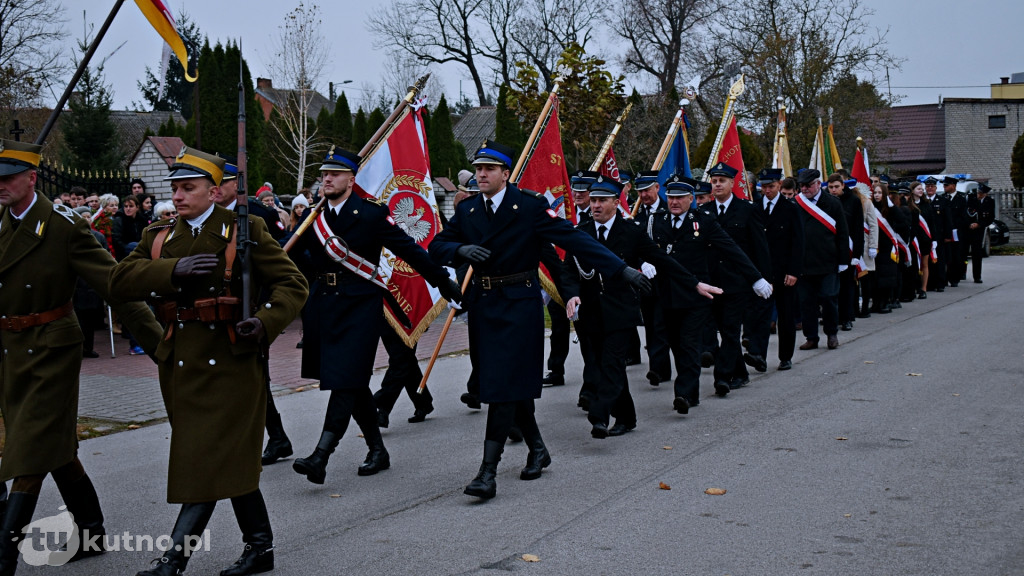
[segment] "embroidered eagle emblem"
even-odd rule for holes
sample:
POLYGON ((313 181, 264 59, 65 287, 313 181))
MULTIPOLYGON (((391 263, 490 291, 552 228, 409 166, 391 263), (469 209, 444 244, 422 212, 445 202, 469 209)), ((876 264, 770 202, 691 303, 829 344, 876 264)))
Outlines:
POLYGON ((398 200, 393 210, 393 215, 396 225, 418 243, 426 239, 430 234, 432 225, 430 221, 422 219, 425 213, 424 207, 416 207, 412 197, 406 197, 398 200))

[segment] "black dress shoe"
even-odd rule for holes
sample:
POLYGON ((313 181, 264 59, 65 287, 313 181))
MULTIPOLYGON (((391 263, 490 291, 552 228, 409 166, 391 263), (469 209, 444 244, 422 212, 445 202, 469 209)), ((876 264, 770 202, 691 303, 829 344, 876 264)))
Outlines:
POLYGON ((389 427, 389 414, 382 411, 378 410, 377 414, 377 418, 378 428, 385 429, 389 427))
POLYGON ((701 355, 701 364, 702 368, 708 368, 714 365, 715 360, 714 355, 710 352, 703 352, 701 355))
POLYGON ((818 340, 813 340, 809 339, 799 346, 799 350, 812 350, 818 348, 818 340))
POLYGON ((689 412, 690 404, 686 398, 682 397, 676 397, 673 401, 673 407, 678 413, 682 414, 686 414, 689 412))
POLYGON ((425 421, 427 416, 435 410, 432 404, 430 404, 423 408, 422 409, 418 408, 414 411, 414 415, 408 419, 408 423, 419 423, 425 421))
POLYGON ((748 352, 743 355, 744 362, 748 365, 752 367, 758 372, 766 372, 767 368, 766 360, 761 356, 752 354, 748 352))
POLYGON ((584 412, 589 412, 590 404, 590 399, 584 396, 580 396, 578 400, 577 406, 581 408, 584 412))
POLYGON ((261 456, 261 465, 268 465, 293 455, 293 448, 288 438, 271 438, 268 442, 266 447, 261 456))
POLYGON ((542 380, 542 386, 548 387, 551 386, 561 386, 565 384, 564 377, 562 374, 556 374, 552 372, 548 372, 546 376, 542 380))
POLYGON ((783 371, 792 369, 792 361, 790 360, 783 360, 785 361, 780 361, 778 368, 779 371, 783 371))
POLYGON ((857 314, 857 317, 863 319, 869 318, 871 317, 871 313, 866 311, 857 314))
POLYGON ((730 389, 729 383, 724 380, 716 380, 714 383, 714 387, 716 395, 720 397, 725 397, 729 393, 730 389))
POLYGON ((467 392, 468 393, 463 393, 460 397, 460 401, 472 409, 481 409, 481 403, 478 396, 467 392))
POLYGON ((239 559, 228 568, 220 572, 220 576, 244 576, 268 572, 274 569, 274 558, 273 547, 265 548, 246 544, 243 553, 239 559))
POLYGON ((90 358, 94 359, 99 357, 99 353, 89 350, 91 351, 83 351, 83 358, 90 358))
POLYGON ((738 377, 731 380, 728 384, 731 390, 735 390, 743 387, 749 383, 749 378, 738 377))
POLYGON ((591 432, 592 437, 596 439, 603 439, 607 438, 609 434, 609 430, 607 425, 603 423, 596 423, 598 424, 593 424, 591 432))
POLYGON ((950 282, 949 285, 951 287, 958 287, 958 282, 950 282))
POLYGON ((646 375, 646 376, 651 386, 655 386, 655 387, 659 386, 662 379, 660 375, 653 370, 649 370, 646 375))
POLYGON ((884 306, 880 307, 876 312, 880 314, 888 314, 892 312, 892 308, 888 305, 884 306))
POLYGON ((920 299, 927 299, 927 293, 923 291, 920 291, 918 294, 917 298, 920 299))
POLYGON ((632 366, 641 364, 642 360, 639 356, 634 358, 627 358, 626 362, 626 366, 632 366))
POLYGON ((838 339, 836 335, 829 335, 827 339, 827 349, 832 350, 839 348, 839 343, 838 339))
POLYGON ((944 292, 944 287, 939 287, 934 289, 934 293, 935 292, 941 293, 944 292))
POLYGON ((635 429, 637 425, 628 425, 617 423, 608 430, 608 436, 621 436, 635 429))
POLYGON ((973 283, 980 284, 984 282, 980 279, 975 279, 973 283))
POLYGON ((369 451, 367 456, 362 465, 358 468, 357 473, 360 476, 367 476, 376 474, 381 471, 390 468, 390 461, 389 454, 381 443, 369 451))
POLYGON ((301 338, 297 343, 295 347, 297 349, 302 349, 303 347, 303 341, 301 338))
POLYGON ((839 328, 843 331, 851 331, 853 327, 852 322, 844 322, 839 328))

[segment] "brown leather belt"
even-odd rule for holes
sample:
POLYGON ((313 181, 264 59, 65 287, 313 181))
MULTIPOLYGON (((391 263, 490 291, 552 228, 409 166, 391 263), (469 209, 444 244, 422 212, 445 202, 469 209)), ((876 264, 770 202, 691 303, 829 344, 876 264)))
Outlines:
POLYGON ((44 312, 25 315, 5 317, 0 317, 0 331, 19 332, 26 329, 39 326, 44 325, 72 314, 74 304, 70 301, 65 304, 57 308, 44 312))
POLYGON ((518 285, 522 285, 531 286, 537 274, 532 271, 529 271, 505 276, 486 276, 474 277, 473 281, 483 289, 488 290, 505 286, 518 285))
POLYGON ((182 307, 173 302, 165 302, 155 306, 157 319, 164 323, 199 321, 204 322, 237 322, 241 320, 240 300, 235 297, 223 296, 216 298, 208 298, 196 300, 193 306, 182 307))

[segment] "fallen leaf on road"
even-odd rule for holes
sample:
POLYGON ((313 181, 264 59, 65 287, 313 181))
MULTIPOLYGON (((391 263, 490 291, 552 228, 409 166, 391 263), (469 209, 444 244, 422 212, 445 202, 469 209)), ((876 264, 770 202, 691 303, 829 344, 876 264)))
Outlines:
POLYGON ((961 395, 958 393, 954 393, 953 395, 954 397, 958 397, 961 395))
POLYGON ((333 498, 340 498, 341 495, 339 494, 331 494, 330 497, 333 498))
POLYGON ((305 390, 305 387, 299 387, 295 389, 295 392, 301 392, 305 390))
POLYGON ((140 426, 135 424, 133 424, 126 427, 130 430, 140 429, 140 426))
POLYGON ((718 488, 709 488, 705 490, 705 494, 710 495, 722 495, 726 494, 726 489, 718 488))
POLYGON ((522 554, 522 559, 527 562, 539 562, 540 560, 538 556, 531 554, 522 554))
POLYGON ((843 441, 849 440, 848 439, 847 437, 839 436, 841 437, 837 437, 836 440, 843 441))
POLYGON ((664 446, 663 449, 666 450, 672 450, 672 447, 670 446, 664 446))
POLYGON ((852 517, 852 514, 844 514, 845 519, 846 518, 848 518, 852 517))
POLYGON ((873 364, 876 362, 872 361, 864 361, 864 364, 873 364))
POLYGON ((922 374, 920 373, 915 373, 911 372, 913 373, 907 373, 908 376, 917 377, 922 376, 922 374))
POLYGON ((100 455, 103 453, 101 452, 94 452, 93 455, 100 455))
POLYGON ((659 488, 662 490, 671 490, 671 487, 665 483, 663 482, 659 482, 659 488))
POLYGON ((363 438, 364 438, 364 435, 361 433, 356 435, 358 436, 356 437, 363 438))

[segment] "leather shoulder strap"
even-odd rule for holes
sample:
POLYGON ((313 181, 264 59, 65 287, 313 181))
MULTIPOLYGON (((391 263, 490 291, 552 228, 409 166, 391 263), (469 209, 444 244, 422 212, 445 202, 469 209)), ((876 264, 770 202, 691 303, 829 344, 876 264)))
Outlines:
POLYGON ((154 239, 151 249, 151 259, 155 261, 159 259, 161 254, 163 245, 168 235, 173 228, 173 226, 168 226, 158 231, 154 239))

